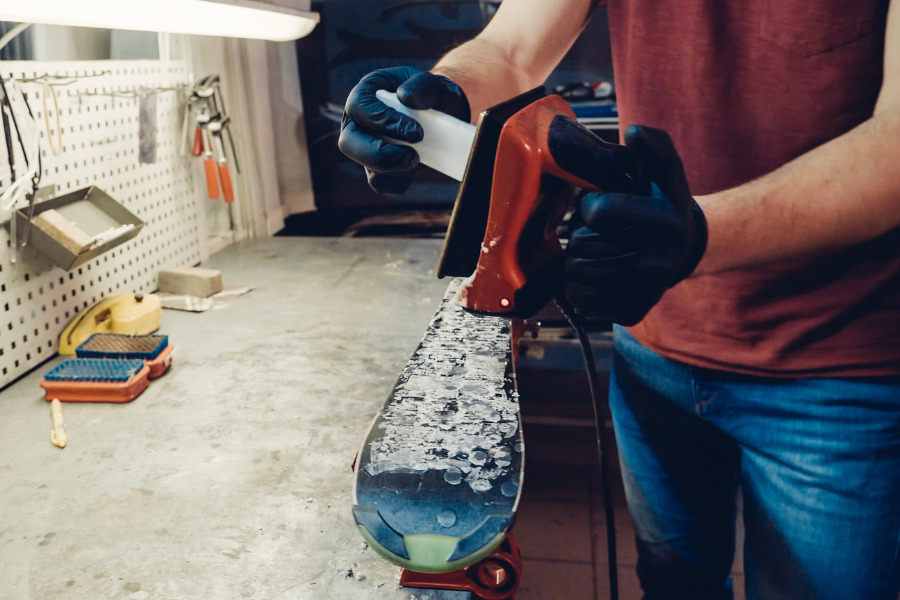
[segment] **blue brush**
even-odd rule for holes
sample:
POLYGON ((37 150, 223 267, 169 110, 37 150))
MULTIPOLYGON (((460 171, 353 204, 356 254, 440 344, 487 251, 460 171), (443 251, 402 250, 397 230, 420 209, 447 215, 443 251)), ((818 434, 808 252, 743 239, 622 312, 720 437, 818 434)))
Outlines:
POLYGON ((144 361, 136 359, 100 359, 76 358, 65 360, 45 374, 44 379, 48 381, 59 382, 126 382, 136 375, 144 366, 144 361))
POLYGON ((104 358, 154 360, 168 345, 168 335, 134 335, 110 333, 96 333, 76 348, 76 356, 80 358, 104 358))
POLYGON ((45 391, 46 400, 96 402, 127 402, 132 400, 149 385, 149 367, 143 359, 110 359, 75 358, 65 360, 45 374, 40 384, 45 391))

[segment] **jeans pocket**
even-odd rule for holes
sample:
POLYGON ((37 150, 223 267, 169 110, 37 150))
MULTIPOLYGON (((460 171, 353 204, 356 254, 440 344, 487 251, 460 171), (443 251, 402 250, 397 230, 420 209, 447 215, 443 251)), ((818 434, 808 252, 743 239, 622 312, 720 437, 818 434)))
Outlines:
POLYGON ((759 33, 762 38, 790 52, 808 57, 823 53, 869 35, 873 30, 881 0, 762 0, 763 8, 761 16, 759 33))

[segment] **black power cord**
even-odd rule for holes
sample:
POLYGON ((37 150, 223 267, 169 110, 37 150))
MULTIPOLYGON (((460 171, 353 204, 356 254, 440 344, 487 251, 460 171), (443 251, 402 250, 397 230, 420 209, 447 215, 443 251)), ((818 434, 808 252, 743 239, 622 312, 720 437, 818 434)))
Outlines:
POLYGON ((602 392, 597 374, 592 348, 583 320, 568 301, 561 297, 557 297, 553 301, 575 332, 579 340, 587 374, 594 415, 600 471, 606 529, 610 600, 618 600, 618 585, 615 522, 611 480, 609 470, 608 457, 610 453, 609 439, 603 432, 603 417, 600 410, 602 392))

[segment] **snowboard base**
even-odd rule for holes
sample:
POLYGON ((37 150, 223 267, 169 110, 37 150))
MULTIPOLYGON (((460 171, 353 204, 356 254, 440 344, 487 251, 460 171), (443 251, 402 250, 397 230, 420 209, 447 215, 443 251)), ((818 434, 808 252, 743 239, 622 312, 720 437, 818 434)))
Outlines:
POLYGON ((462 280, 452 281, 419 346, 404 369, 392 393, 370 427, 356 459, 353 515, 363 537, 377 553, 399 566, 421 573, 443 573, 462 569, 485 558, 503 542, 511 528, 520 499, 524 459, 524 450, 512 356, 510 323, 506 318, 468 314, 455 302, 462 280))

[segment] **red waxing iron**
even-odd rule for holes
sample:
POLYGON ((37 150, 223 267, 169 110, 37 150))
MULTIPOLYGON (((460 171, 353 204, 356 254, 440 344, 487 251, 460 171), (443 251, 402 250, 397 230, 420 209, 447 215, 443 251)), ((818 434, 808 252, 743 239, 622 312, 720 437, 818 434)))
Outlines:
MULTIPOLYGON (((469 311, 524 318, 535 314, 561 290, 563 250, 557 230, 578 190, 648 194, 650 190, 628 148, 604 141, 577 122, 569 105, 558 95, 547 96, 541 87, 486 110, 479 117, 437 269, 437 276, 466 277, 458 302, 469 311)), ((395 102, 390 104, 421 121, 421 114, 435 111, 412 111, 395 102)), ((429 128, 424 125, 426 142, 429 128)), ((453 169, 443 171, 454 176, 453 169)))

